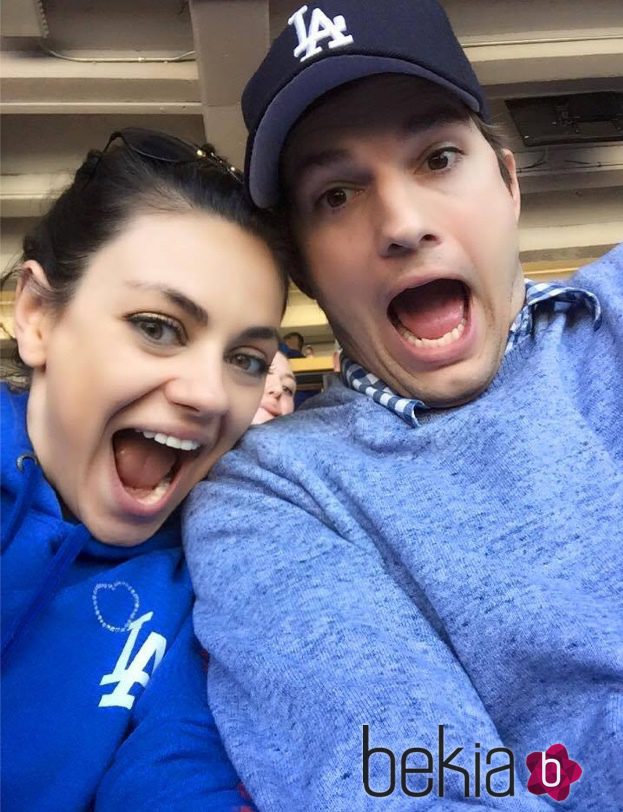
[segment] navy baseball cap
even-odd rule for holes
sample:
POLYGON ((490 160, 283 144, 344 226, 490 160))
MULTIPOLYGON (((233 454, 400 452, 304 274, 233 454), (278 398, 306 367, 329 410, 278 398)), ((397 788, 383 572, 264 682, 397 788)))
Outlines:
POLYGON ((305 110, 316 100, 329 91, 353 80, 376 74, 391 73, 408 74, 429 80, 453 92, 472 110, 485 120, 488 116, 485 98, 474 72, 452 29, 444 10, 436 0, 385 0, 373 3, 360 0, 319 0, 302 6, 291 16, 285 29, 273 43, 266 57, 245 88, 242 98, 242 111, 249 134, 247 144, 245 175, 250 197, 261 208, 270 207, 278 201, 280 155, 289 131, 305 110))

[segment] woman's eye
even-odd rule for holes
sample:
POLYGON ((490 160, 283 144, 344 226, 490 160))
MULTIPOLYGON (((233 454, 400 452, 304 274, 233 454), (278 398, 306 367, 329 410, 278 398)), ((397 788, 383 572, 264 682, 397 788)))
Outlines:
POLYGON ((291 397, 295 396, 294 395, 294 391, 289 387, 285 386, 283 388, 283 392, 287 395, 291 397))
POLYGON ((184 331, 180 324, 173 320, 162 316, 141 314, 137 314, 129 317, 129 321, 137 331, 151 343, 164 346, 184 345, 186 338, 184 331))
POLYGON ((255 377, 262 377, 266 375, 268 371, 268 364, 264 358, 256 355, 243 352, 237 352, 229 355, 228 362, 248 374, 255 377))
POLYGON ((446 170, 455 164, 460 155, 460 151, 455 148, 446 147, 435 151, 427 157, 426 162, 428 169, 434 172, 446 170))

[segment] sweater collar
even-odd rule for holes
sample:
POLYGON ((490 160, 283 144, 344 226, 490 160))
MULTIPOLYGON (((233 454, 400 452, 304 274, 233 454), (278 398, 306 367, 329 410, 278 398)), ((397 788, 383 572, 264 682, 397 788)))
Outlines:
MULTIPOLYGON (((594 328, 598 329, 601 322, 601 306, 597 297, 591 292, 582 288, 574 287, 555 282, 539 283, 526 279, 524 304, 510 327, 505 354, 510 352, 532 333, 536 313, 548 307, 554 313, 569 311, 572 307, 584 307, 592 317, 594 328)), ((417 413, 431 409, 423 401, 402 397, 396 393, 380 379, 357 363, 350 360, 342 351, 340 359, 340 376, 345 385, 357 392, 363 393, 398 416, 410 426, 419 426, 417 413)))

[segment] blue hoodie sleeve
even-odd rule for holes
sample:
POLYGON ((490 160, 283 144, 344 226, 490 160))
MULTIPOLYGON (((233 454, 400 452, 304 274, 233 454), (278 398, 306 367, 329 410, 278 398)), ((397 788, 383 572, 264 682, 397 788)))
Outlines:
POLYGON ((158 809, 183 809, 187 812, 255 812, 225 751, 207 703, 205 681, 207 667, 193 634, 190 616, 173 645, 154 674, 137 704, 134 726, 104 776, 96 794, 95 809, 101 812, 131 809, 135 812, 158 809))

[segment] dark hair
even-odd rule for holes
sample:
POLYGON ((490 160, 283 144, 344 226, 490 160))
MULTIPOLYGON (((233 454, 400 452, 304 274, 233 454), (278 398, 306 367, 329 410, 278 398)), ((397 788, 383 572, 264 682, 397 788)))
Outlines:
POLYGON ((283 336, 283 341, 286 342, 290 338, 295 338, 299 346, 299 350, 302 349, 305 342, 303 335, 299 332, 295 331, 291 331, 283 336))
POLYGON ((496 156, 500 173, 505 184, 510 192, 512 181, 509 170, 504 160, 504 151, 507 147, 508 137, 501 125, 483 121, 477 114, 470 110, 468 114, 481 134, 493 150, 496 156))
MULTIPOLYGON (((150 158, 138 153, 123 143, 118 143, 103 151, 90 151, 71 183, 23 240, 23 253, 19 260, 2 278, 2 287, 20 275, 24 261, 36 260, 45 271, 50 288, 37 291, 53 307, 61 310, 72 298, 90 257, 122 231, 132 217, 145 212, 178 212, 205 210, 237 225, 266 242, 276 261, 283 290, 283 311, 287 302, 289 252, 287 243, 267 216, 251 203, 241 183, 223 161, 206 145, 214 160, 195 160, 175 163, 150 158)), ((18 388, 28 387, 31 372, 20 357, 15 339, 11 338, 11 348, 1 375, 18 388)))

